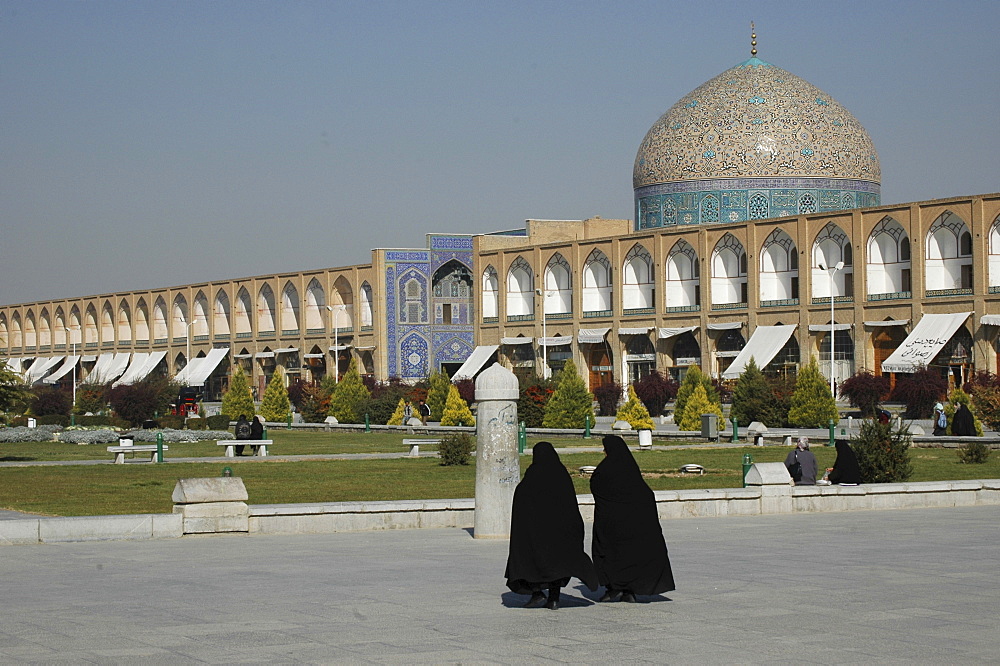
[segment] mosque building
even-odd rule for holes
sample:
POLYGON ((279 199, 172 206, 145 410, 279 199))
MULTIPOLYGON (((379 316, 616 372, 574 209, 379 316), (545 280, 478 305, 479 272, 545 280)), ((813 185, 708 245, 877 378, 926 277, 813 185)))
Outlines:
POLYGON ((692 364, 726 380, 737 377, 751 358, 769 373, 793 373, 812 357, 838 382, 863 368, 882 375, 936 366, 958 384, 974 369, 997 372, 1000 343, 1000 193, 882 206, 880 161, 871 138, 855 117, 827 93, 789 72, 759 59, 754 48, 748 59, 691 91, 657 119, 640 144, 633 168, 635 220, 528 220, 524 228, 488 234, 428 234, 425 249, 374 249, 369 264, 0 306, 0 355, 30 383, 132 383, 153 372, 167 373, 188 386, 201 386, 208 401, 220 396, 234 367, 241 364, 260 393, 275 371, 312 383, 335 371, 342 375, 353 357, 363 375, 414 382, 441 368, 456 377, 472 377, 494 359, 521 375, 549 376, 572 358, 591 388, 613 380, 625 385, 656 369, 680 377, 692 364))

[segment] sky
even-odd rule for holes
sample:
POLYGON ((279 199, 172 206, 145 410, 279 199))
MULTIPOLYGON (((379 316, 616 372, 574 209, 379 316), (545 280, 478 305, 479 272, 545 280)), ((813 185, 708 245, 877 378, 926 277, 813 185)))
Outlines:
POLYGON ((13 304, 368 263, 372 248, 424 247, 429 232, 478 233, 522 227, 525 219, 633 218, 632 167, 639 144, 654 121, 688 91, 749 57, 750 21, 756 22, 758 57, 810 81, 847 107, 870 133, 881 157, 883 204, 999 192, 1000 1, 737 2, 661 0, 646 2, 324 1, 104 1, 0 0, 0 304, 13 304))

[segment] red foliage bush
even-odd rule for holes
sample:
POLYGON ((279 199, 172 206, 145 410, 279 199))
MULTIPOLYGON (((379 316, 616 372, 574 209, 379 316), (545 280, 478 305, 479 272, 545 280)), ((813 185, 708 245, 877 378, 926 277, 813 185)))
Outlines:
POLYGON ((612 381, 594 388, 592 392, 599 405, 601 415, 606 416, 615 415, 617 412, 617 407, 623 396, 623 387, 616 382, 612 381))
POLYGON ((868 418, 874 416, 876 407, 889 396, 891 385, 888 377, 877 376, 868 371, 860 371, 843 381, 839 387, 839 394, 848 399, 851 405, 859 409, 863 417, 868 418))
POLYGON ((39 417, 51 415, 69 415, 72 405, 72 395, 69 389, 60 389, 53 387, 40 387, 32 389, 33 397, 31 403, 31 411, 34 416, 39 417))
POLYGON ((459 380, 453 382, 457 389, 461 397, 468 405, 472 405, 475 401, 475 380, 467 378, 459 380))
POLYGON ((636 395, 646 408, 650 415, 654 417, 661 415, 667 402, 675 398, 680 384, 671 377, 665 376, 660 371, 654 371, 633 384, 636 395))
POLYGON ((947 381, 937 369, 925 369, 907 375, 900 376, 890 397, 893 400, 905 403, 906 407, 904 417, 909 419, 930 418, 933 413, 933 407, 936 402, 942 401, 946 398, 948 387, 947 381))

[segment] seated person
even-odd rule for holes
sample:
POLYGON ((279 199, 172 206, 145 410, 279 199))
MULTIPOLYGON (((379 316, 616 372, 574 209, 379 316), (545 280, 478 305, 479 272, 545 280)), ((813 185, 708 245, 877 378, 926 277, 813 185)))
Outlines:
POLYGON ((828 469, 829 474, 828 478, 831 484, 850 485, 859 485, 862 481, 860 467, 854 452, 845 440, 836 440, 835 444, 837 453, 837 456, 833 467, 828 469))
POLYGON ((814 454, 809 449, 808 437, 799 437, 796 448, 788 454, 784 462, 796 485, 816 485, 816 476, 818 469, 818 464, 814 454))
MULTIPOLYGON (((260 417, 255 415, 253 421, 250 425, 250 440, 260 440, 264 439, 263 432, 264 434, 264 426, 260 419, 260 417)), ((257 445, 251 445, 252 454, 256 455, 260 446, 257 445)))
MULTIPOLYGON (((251 425, 244 414, 241 414, 235 425, 234 432, 236 440, 246 440, 251 439, 252 433, 252 429, 251 425)), ((242 456, 246 445, 240 444, 235 446, 235 455, 242 456)))

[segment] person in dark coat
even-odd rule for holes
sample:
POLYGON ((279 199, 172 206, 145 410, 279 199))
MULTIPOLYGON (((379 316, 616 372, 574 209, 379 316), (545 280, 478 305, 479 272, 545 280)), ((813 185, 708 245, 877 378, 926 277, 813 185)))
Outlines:
MULTIPOLYGON (((236 422, 234 429, 235 440, 246 440, 251 438, 251 425, 247 420, 245 415, 241 414, 236 422)), ((242 456, 245 448, 245 444, 239 444, 235 446, 235 456, 242 456)))
POLYGON ((570 577, 577 577, 593 591, 598 588, 598 577, 591 560, 584 550, 584 524, 579 510, 576 492, 570 476, 550 442, 540 442, 533 447, 532 462, 515 490, 513 499, 509 553, 505 574, 508 588, 519 594, 532 594, 526 608, 537 608, 543 605, 552 610, 558 609, 560 589, 568 584, 570 577), (542 591, 548 589, 548 600, 542 591))
POLYGON ((795 448, 786 457, 784 463, 792 477, 795 485, 816 485, 816 477, 818 469, 818 461, 810 450, 808 438, 799 437, 795 448), (795 477, 797 468, 798 478, 795 477))
POLYGON ((952 424, 952 434, 956 436, 977 436, 974 418, 972 413, 964 403, 960 403, 953 417, 952 424))
POLYGON ((835 444, 837 455, 833 467, 828 469, 829 475, 828 479, 832 484, 849 485, 859 485, 862 481, 860 467, 854 452, 845 440, 836 440, 835 444))
POLYGON ((620 595, 622 601, 636 602, 636 595, 653 595, 673 590, 675 586, 667 548, 658 517, 654 494, 644 480, 636 462, 623 439, 618 436, 610 435, 602 438, 606 457, 596 468, 590 483, 595 502, 595 516, 593 530, 592 554, 600 583, 607 588, 600 601, 615 601, 620 595))
MULTIPOLYGON (((250 425, 250 440, 263 440, 264 426, 259 416, 254 416, 254 420, 250 425)), ((259 448, 259 445, 251 445, 252 452, 256 455, 259 448)))

